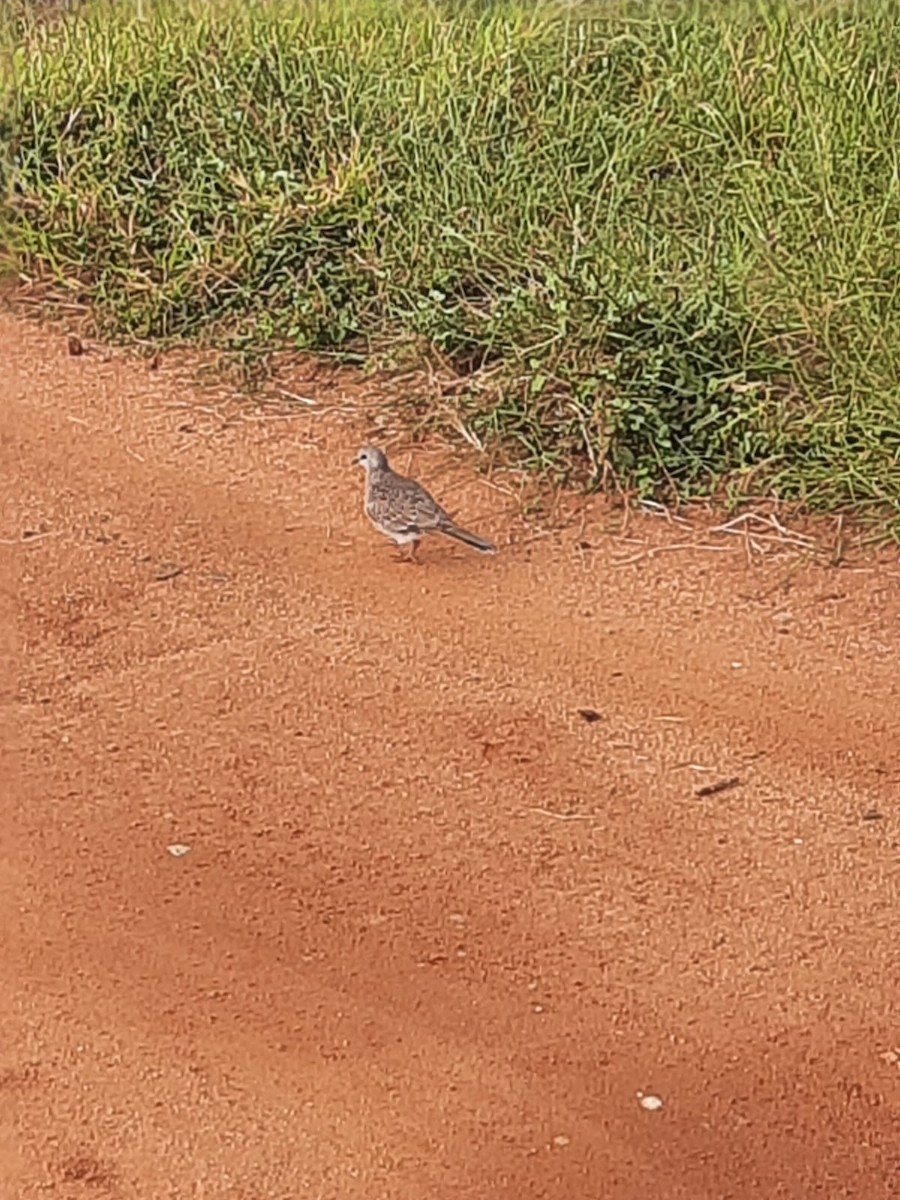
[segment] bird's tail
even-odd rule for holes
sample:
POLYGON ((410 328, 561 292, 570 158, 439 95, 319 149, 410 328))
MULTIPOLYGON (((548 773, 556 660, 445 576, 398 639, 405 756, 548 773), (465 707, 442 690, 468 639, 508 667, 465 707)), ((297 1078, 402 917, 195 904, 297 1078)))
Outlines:
POLYGON ((450 522, 439 525, 439 532, 448 537, 467 545, 483 554, 496 554, 496 548, 493 544, 478 536, 450 522))

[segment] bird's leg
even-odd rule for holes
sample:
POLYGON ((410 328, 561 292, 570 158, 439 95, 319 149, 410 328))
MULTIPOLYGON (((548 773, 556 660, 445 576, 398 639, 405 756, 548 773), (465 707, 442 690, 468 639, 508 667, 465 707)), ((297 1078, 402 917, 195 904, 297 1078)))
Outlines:
POLYGON ((411 563, 415 565, 421 565, 420 561, 417 557, 418 546, 420 539, 416 538, 406 542, 400 543, 396 543, 397 552, 394 556, 395 561, 403 563, 411 563), (404 546, 408 546, 408 550, 404 551, 404 546))

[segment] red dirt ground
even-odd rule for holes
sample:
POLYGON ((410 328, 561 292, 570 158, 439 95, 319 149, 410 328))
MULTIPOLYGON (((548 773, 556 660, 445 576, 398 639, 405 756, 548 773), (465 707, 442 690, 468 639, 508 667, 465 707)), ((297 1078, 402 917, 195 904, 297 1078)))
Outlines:
MULTIPOLYGON (((900 827, 900 569, 892 558, 857 569, 790 569, 782 556, 747 563, 736 538, 721 552, 681 551, 622 564, 623 545, 603 528, 528 541, 509 514, 509 499, 425 448, 413 455, 414 471, 471 527, 502 542, 494 560, 445 542, 425 543, 422 567, 401 566, 361 516, 361 478, 349 467, 360 429, 343 418, 241 411, 187 390, 182 375, 97 352, 69 358, 64 337, 0 317, 4 597, 2 920, 0 1194, 13 1198, 181 1200, 727 1200, 900 1195, 900 827), (735 776, 740 784, 708 797, 697 789, 735 776), (640 1093, 663 1099, 658 1112, 641 1106, 640 1093)), ((673 539, 644 520, 641 536, 673 539)))

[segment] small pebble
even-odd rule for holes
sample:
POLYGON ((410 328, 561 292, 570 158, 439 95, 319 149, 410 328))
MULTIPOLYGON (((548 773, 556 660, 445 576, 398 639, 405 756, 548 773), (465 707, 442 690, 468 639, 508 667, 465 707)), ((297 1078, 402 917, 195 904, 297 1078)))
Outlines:
POLYGON ((577 711, 579 716, 588 724, 592 724, 603 720, 602 714, 601 714, 596 710, 589 708, 579 708, 577 711))
POLYGON ((553 1144, 558 1147, 567 1147, 570 1143, 570 1138, 564 1135, 558 1135, 553 1138, 553 1144))
POLYGON ((639 1103, 646 1111, 660 1111, 663 1107, 663 1101, 659 1096, 653 1095, 645 1095, 638 1092, 639 1103))
POLYGON ((176 858, 184 856, 189 852, 190 848, 188 845, 178 843, 167 846, 167 850, 169 854, 176 858))

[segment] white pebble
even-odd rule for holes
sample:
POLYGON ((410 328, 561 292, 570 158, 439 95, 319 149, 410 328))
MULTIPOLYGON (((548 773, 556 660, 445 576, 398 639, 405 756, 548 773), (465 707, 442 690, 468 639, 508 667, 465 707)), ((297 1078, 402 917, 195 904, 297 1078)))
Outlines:
POLYGON ((188 845, 182 844, 173 844, 166 847, 169 854, 176 858, 184 856, 189 852, 190 848, 188 845))
POLYGON ((645 1095, 642 1093, 638 1093, 639 1102, 644 1109, 648 1111, 660 1111, 663 1107, 663 1101, 659 1096, 653 1095, 645 1095))

